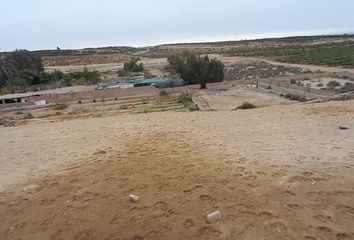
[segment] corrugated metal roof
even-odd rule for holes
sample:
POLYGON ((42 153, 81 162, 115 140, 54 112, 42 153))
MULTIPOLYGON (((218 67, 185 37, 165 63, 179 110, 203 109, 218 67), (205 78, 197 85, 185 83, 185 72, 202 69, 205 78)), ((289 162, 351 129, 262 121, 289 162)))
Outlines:
POLYGON ((90 86, 76 86, 60 88, 32 92, 20 93, 10 94, 2 95, 0 96, 0 100, 5 99, 23 98, 38 95, 42 95, 57 94, 61 94, 73 92, 79 92, 90 91, 95 90, 96 86, 94 85, 90 86))

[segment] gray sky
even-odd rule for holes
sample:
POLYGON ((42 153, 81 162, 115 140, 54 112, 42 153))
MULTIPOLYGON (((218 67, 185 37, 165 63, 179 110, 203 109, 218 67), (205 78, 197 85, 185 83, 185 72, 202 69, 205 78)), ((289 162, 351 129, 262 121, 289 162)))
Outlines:
POLYGON ((198 0, 58 0, 0 0, 0 50, 12 50, 16 48, 35 49, 53 49, 58 46, 62 48, 81 48, 88 47, 129 45, 134 46, 142 46, 166 43, 246 39, 263 37, 338 33, 354 33, 354 0, 220 0, 214 1, 198 0))

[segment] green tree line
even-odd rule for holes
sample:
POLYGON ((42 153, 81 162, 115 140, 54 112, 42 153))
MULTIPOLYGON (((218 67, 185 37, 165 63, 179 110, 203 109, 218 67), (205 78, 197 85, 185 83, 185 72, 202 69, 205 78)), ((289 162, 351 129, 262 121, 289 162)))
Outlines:
POLYGON ((17 50, 13 52, 4 54, 0 54, 0 89, 2 94, 37 90, 48 87, 48 84, 52 84, 55 87, 62 87, 74 85, 88 85, 95 84, 101 80, 99 72, 95 71, 90 71, 85 68, 82 72, 66 73, 56 70, 52 72, 45 72, 43 66, 41 58, 37 55, 27 50, 17 50))

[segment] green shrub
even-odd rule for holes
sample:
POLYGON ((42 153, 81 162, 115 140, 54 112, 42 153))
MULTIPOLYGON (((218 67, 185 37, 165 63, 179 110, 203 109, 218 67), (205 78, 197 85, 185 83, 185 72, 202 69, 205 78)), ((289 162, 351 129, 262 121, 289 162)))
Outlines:
POLYGON ((235 108, 235 110, 239 110, 252 109, 257 108, 257 106, 255 104, 247 102, 244 102, 243 104, 235 108))
POLYGON ((144 67, 142 63, 138 64, 136 63, 141 60, 139 59, 141 58, 132 58, 130 62, 125 62, 124 65, 124 70, 130 72, 142 72, 144 71, 144 67))
POLYGON ((161 90, 159 93, 160 98, 161 97, 165 97, 168 96, 168 92, 164 90, 161 90))
POLYGON ((67 106, 69 105, 62 103, 57 103, 54 107, 55 110, 63 110, 69 107, 67 106))
POLYGON ((22 118, 23 119, 32 119, 33 117, 34 116, 30 113, 25 113, 22 118))
POLYGON ((15 123, 11 120, 8 118, 3 118, 5 117, 1 118, 0 119, 0 126, 9 127, 15 126, 15 123))
POLYGON ((344 83, 346 84, 337 91, 337 92, 342 93, 344 93, 354 91, 354 84, 350 82, 346 82, 348 83, 344 83))
POLYGON ((286 97, 287 99, 301 102, 305 102, 309 100, 304 96, 299 95, 295 94, 291 94, 289 93, 285 95, 285 99, 286 97))
POLYGON ((342 85, 338 82, 336 81, 330 81, 327 85, 328 88, 331 89, 336 89, 334 88, 338 87, 342 85))
POLYGON ((189 102, 185 104, 185 107, 190 111, 198 111, 199 109, 199 107, 193 102, 189 102))
POLYGON ((187 108, 190 111, 195 111, 199 110, 198 106, 194 103, 192 99, 193 95, 191 92, 185 91, 187 92, 183 92, 178 96, 177 101, 178 103, 182 103, 186 109, 187 108))
POLYGON ((180 103, 186 104, 184 103, 192 102, 192 100, 193 94, 191 92, 185 91, 187 92, 182 92, 178 97, 177 101, 180 103))
POLYGON ((70 74, 73 79, 78 80, 82 80, 85 84, 89 85, 96 84, 101 81, 100 73, 97 71, 91 71, 86 68, 83 68, 85 69, 81 72, 75 72, 70 74))

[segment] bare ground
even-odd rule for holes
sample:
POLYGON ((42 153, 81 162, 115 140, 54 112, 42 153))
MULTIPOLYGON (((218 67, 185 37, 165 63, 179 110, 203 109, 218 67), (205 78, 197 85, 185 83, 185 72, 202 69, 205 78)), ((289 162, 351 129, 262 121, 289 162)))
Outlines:
POLYGON ((217 90, 213 89, 200 91, 198 93, 199 97, 206 101, 214 109, 219 111, 232 110, 246 102, 254 104, 258 107, 262 107, 276 105, 285 105, 294 104, 294 101, 291 101, 279 96, 280 95, 275 93, 273 94, 266 91, 268 90, 262 89, 256 90, 255 88, 247 87, 225 87, 217 90))
POLYGON ((354 239, 354 149, 354 101, 309 105, 275 106, 251 110, 227 112, 161 113, 130 115, 27 125, 13 128, 0 128, 1 139, 0 182, 4 190, 0 196, 0 239, 307 239, 354 239), (223 213, 222 220, 212 224, 206 222, 206 214, 217 209, 223 213), (131 193, 141 196, 141 202, 129 203, 127 196, 131 193), (338 125, 347 125, 349 130, 340 130, 338 125))

